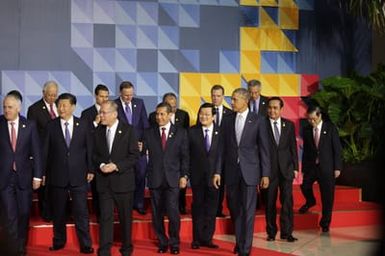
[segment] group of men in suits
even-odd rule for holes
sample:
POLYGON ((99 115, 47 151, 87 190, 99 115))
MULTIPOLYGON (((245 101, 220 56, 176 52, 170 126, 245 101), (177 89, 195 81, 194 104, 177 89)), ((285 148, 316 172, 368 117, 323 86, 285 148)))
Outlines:
MULTIPOLYGON (((124 80, 119 87, 120 96, 114 101, 109 100, 109 89, 103 85, 95 87, 95 104, 82 112, 81 118, 75 117, 76 97, 68 92, 58 96, 58 84, 49 80, 43 87, 43 98, 28 108, 28 120, 20 115, 21 96, 13 93, 6 96, 3 102, 4 113, 0 118, 0 131, 5 139, 0 141, 0 157, 3 164, 0 173, 0 204, 5 226, 14 240, 18 242, 19 255, 26 255, 25 249, 32 190, 44 185, 39 194, 43 218, 53 221, 54 236, 50 250, 55 251, 64 248, 66 241, 66 206, 69 195, 72 200, 72 210, 81 253, 89 254, 94 252, 90 236, 87 203, 88 183, 91 183, 100 227, 100 237, 98 255, 110 255, 113 238, 114 206, 118 209, 122 235, 121 255, 131 255, 133 250, 132 239, 132 210, 136 209, 140 214, 145 214, 144 197, 145 178, 150 189, 153 226, 159 242, 158 253, 179 254, 180 213, 185 213, 186 209, 184 192, 189 180, 193 194, 192 210, 193 224, 192 250, 202 247, 219 248, 213 241, 216 216, 223 216, 222 202, 226 191, 230 213, 234 226, 236 241, 234 252, 239 255, 249 255, 252 247, 255 208, 257 203, 257 187, 265 190, 267 241, 274 241, 278 230, 276 222, 276 202, 279 189, 282 207, 280 217, 280 238, 292 242, 297 240, 293 235, 293 208, 292 181, 298 174, 298 158, 294 124, 281 116, 284 104, 280 97, 267 98, 261 95, 261 83, 256 80, 250 80, 247 89, 239 88, 233 91, 231 98, 232 111, 224 106, 224 87, 215 84, 211 89, 212 103, 204 103, 199 107, 197 124, 190 128, 188 113, 177 108, 177 96, 167 92, 148 119, 143 100, 134 97, 134 85, 124 80), (169 218, 168 236, 164 227, 164 214, 169 218)), ((315 203, 312 186, 316 180, 320 184, 323 212, 320 224, 323 232, 329 231, 334 193, 334 182, 341 170, 340 145, 336 128, 332 123, 322 119, 320 108, 309 108, 307 115, 310 126, 304 129, 304 141, 303 166, 304 180, 301 186, 306 202, 298 211, 305 214, 315 203)))

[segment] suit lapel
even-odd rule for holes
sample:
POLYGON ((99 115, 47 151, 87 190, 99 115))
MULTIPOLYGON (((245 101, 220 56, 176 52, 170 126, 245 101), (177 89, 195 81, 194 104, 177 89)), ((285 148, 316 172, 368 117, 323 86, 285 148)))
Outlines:
POLYGON ((78 118, 73 117, 73 128, 72 135, 70 143, 70 148, 73 142, 75 138, 76 140, 79 135, 80 123, 78 118))
POLYGON ((320 148, 323 142, 324 141, 323 136, 327 134, 328 130, 328 127, 326 123, 324 122, 326 121, 323 121, 321 129, 319 136, 319 143, 318 148, 320 148))
POLYGON ((166 144, 166 151, 170 146, 170 149, 173 143, 174 143, 174 139, 176 132, 176 130, 175 125, 171 125, 170 128, 167 139, 166 144))
POLYGON ((46 119, 51 120, 51 117, 48 109, 47 108, 43 99, 41 99, 41 104, 42 112, 44 115, 46 119))
MULTIPOLYGON (((123 131, 121 122, 119 122, 115 134, 112 144, 111 149, 110 156, 113 153, 114 149, 119 143, 120 142, 123 135, 123 131)), ((108 146, 106 140, 106 139, 104 141, 104 142, 107 148, 107 153, 108 151, 108 146)), ((106 136, 104 136, 105 138, 106 138, 106 136)), ((105 131, 105 129, 103 130, 105 131)), ((103 133, 105 134, 107 133, 103 133)))
POLYGON ((241 137, 239 145, 240 144, 241 144, 245 136, 245 135, 250 128, 251 126, 255 125, 255 120, 252 116, 252 115, 250 110, 246 118, 244 126, 241 137))
POLYGON ((219 131, 218 126, 214 125, 214 127, 212 135, 211 143, 209 153, 211 153, 218 143, 219 133, 219 131))
POLYGON ((16 144, 16 149, 18 149, 22 140, 24 139, 25 134, 25 130, 27 127, 27 125, 26 120, 19 117, 18 131, 17 135, 16 144))
POLYGON ((5 116, 3 120, 0 121, 4 124, 1 126, 3 131, 2 130, 2 134, 5 134, 6 137, 5 138, 8 142, 8 144, 12 151, 12 146, 11 144, 9 131, 8 126, 8 122, 5 118, 5 116))

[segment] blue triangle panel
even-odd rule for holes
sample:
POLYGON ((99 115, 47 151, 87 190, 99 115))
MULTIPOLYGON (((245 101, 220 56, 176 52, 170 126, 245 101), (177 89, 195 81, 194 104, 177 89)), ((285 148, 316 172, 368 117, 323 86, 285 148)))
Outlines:
POLYGON ((278 72, 281 73, 295 73, 296 71, 296 53, 288 52, 281 52, 278 57, 278 72))
MULTIPOLYGON (((17 87, 14 89, 23 89, 24 91, 25 82, 25 78, 26 72, 22 71, 2 71, 2 73, 3 75, 8 77, 12 82, 12 87, 17 87)), ((8 92, 2 91, 2 94, 6 94, 8 92)), ((6 87, 5 86, 4 83, 2 88, 6 87)), ((4 79, 4 78, 5 77, 1 78, 4 79)), ((9 84, 7 87, 8 88, 9 84)))
MULTIPOLYGON (((48 81, 49 76, 47 72, 45 71, 28 71, 28 74, 32 77, 34 81, 42 87, 43 87, 44 83, 48 81)), ((28 86, 27 84, 26 86, 28 86)))
POLYGON ((275 23, 278 24, 279 20, 278 22, 279 17, 278 12, 279 8, 275 7, 263 7, 263 8, 275 23))
POLYGON ((135 89, 137 86, 137 84, 136 73, 132 72, 118 72, 116 78, 117 91, 119 90, 119 86, 122 81, 130 81, 134 86, 135 89))
POLYGON ((177 73, 159 73, 159 77, 160 75, 171 87, 174 91, 177 94, 179 94, 179 74, 177 73))
POLYGON ((137 73, 137 89, 136 91, 138 95, 149 96, 156 96, 157 94, 157 86, 158 82, 157 73, 153 72, 140 72, 142 73, 137 73))
POLYGON ((241 13, 241 26, 252 27, 258 27, 259 25, 259 7, 243 6, 240 7, 241 13))
POLYGON ((180 5, 179 14, 179 25, 182 27, 199 27, 200 23, 200 6, 198 5, 192 5, 182 4, 180 5))
POLYGON ((220 68, 220 72, 225 73, 239 73, 240 60, 239 55, 239 51, 221 51, 220 54, 220 63, 219 61, 220 68))
POLYGON ((182 54, 195 69, 197 71, 201 70, 200 69, 200 57, 199 50, 180 50, 180 51, 182 54))
POLYGON ((107 63, 113 71, 114 68, 115 66, 115 49, 111 48, 94 48, 102 57, 106 64, 107 63))
MULTIPOLYGON (((131 46, 136 46, 137 39, 137 35, 136 26, 126 25, 116 25, 116 31, 120 31, 118 32, 122 33, 125 38, 122 39, 117 36, 120 35, 116 32, 116 41, 119 42, 126 42, 126 40, 129 40, 130 43, 128 43, 133 45, 131 46)), ((129 48, 129 45, 127 45, 126 48, 129 48)), ((124 47, 119 47, 122 48, 124 47)))
POLYGON ((236 0, 219 0, 219 5, 222 6, 232 6, 236 7, 239 6, 238 1, 236 0))
POLYGON ((100 84, 98 83, 104 84, 113 92, 114 90, 112 89, 116 83, 115 74, 114 72, 94 72, 94 84, 100 84))
POLYGON ((157 105, 160 101, 158 98, 158 96, 141 96, 145 104, 146 109, 148 114, 154 111, 157 105))
POLYGON ((52 80, 56 81, 59 85, 59 87, 63 88, 67 91, 70 92, 71 90, 71 74, 70 72, 60 71, 51 71, 49 75, 49 79, 52 80))
POLYGON ((161 3, 159 5, 159 11, 162 10, 173 20, 175 24, 178 24, 179 22, 179 11, 178 13, 179 8, 179 4, 161 3))
MULTIPOLYGON (((116 5, 118 5, 119 6, 115 8, 121 8, 119 9, 123 10, 124 14, 131 18, 133 22, 136 22, 137 16, 137 6, 135 2, 127 1, 116 1, 116 5)), ((114 18, 117 20, 117 24, 126 24, 127 22, 128 21, 124 22, 124 20, 119 20, 123 18, 117 17, 114 18)))
POLYGON ((264 73, 277 73, 278 69, 278 63, 277 55, 280 53, 276 52, 271 52, 267 51, 265 52, 261 52, 261 72, 264 73))
POLYGON ((282 30, 287 37, 289 38, 290 42, 294 45, 296 45, 296 35, 297 31, 295 30, 282 30))
POLYGON ((316 1, 312 0, 296 0, 297 5, 300 11, 301 10, 314 10, 315 3, 314 2, 316 1))
MULTIPOLYGON (((137 53, 136 49, 117 49, 117 52, 119 52, 125 61, 135 70, 137 66, 137 53)), ((115 68, 118 69, 118 67, 115 68)))
POLYGON ((154 25, 158 24, 158 3, 146 2, 137 1, 138 6, 137 7, 137 15, 138 13, 137 19, 137 23, 143 25, 154 25), (146 13, 140 13, 139 9, 140 9, 146 13))
POLYGON ((143 38, 137 37, 137 47, 140 48, 157 48, 158 36, 158 26, 138 26, 138 28, 145 36, 145 38, 143 38))
POLYGON ((158 45, 160 49, 178 49, 179 47, 179 27, 173 26, 159 26, 159 36, 158 45))

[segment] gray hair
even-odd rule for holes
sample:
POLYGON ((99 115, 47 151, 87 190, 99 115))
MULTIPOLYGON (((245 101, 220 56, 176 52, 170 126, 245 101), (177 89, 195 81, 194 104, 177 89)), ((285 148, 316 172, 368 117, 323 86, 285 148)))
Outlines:
POLYGON ((250 97, 250 94, 248 90, 244 88, 238 88, 234 90, 232 94, 235 95, 233 94, 237 94, 239 95, 247 101, 249 101, 250 97))
POLYGON ((46 91, 48 87, 52 86, 52 85, 56 87, 56 89, 58 89, 58 85, 56 81, 50 80, 48 81, 46 81, 43 86, 43 92, 44 92, 46 91))
POLYGON ((21 109, 22 103, 22 102, 19 97, 13 94, 9 94, 5 96, 3 101, 6 101, 4 100, 11 98, 9 99, 14 99, 16 102, 19 108, 21 109))

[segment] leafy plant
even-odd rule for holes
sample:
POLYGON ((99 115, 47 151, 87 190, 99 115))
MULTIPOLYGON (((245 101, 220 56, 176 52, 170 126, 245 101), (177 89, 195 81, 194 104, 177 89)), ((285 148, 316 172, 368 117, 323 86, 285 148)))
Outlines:
POLYGON ((360 76, 356 74, 346 77, 335 76, 321 80, 322 88, 310 97, 316 101, 329 117, 333 123, 335 123, 339 130, 339 134, 343 145, 343 157, 346 162, 351 163, 356 163, 365 160, 373 159, 376 155, 382 143, 384 143, 385 123, 385 65, 381 64, 374 73, 367 76, 360 76))

